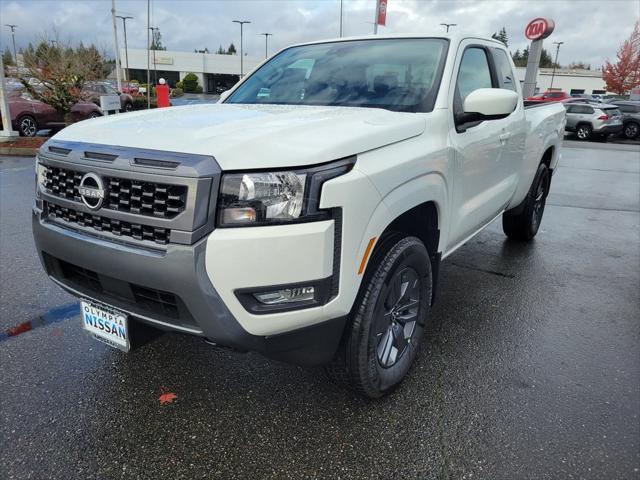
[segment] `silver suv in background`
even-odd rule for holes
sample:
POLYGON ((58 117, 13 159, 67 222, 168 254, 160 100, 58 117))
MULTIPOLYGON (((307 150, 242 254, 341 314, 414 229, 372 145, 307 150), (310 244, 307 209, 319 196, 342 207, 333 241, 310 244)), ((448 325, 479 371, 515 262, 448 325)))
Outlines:
POLYGON ((616 134, 623 130, 622 114, 616 105, 586 103, 565 103, 566 113, 566 124, 565 131, 574 132, 579 140, 588 140, 595 136, 604 138, 610 134, 616 134))
POLYGON ((622 100, 618 100, 611 103, 617 106, 622 113, 623 129, 622 131, 624 136, 629 139, 637 139, 640 135, 640 101, 622 100))

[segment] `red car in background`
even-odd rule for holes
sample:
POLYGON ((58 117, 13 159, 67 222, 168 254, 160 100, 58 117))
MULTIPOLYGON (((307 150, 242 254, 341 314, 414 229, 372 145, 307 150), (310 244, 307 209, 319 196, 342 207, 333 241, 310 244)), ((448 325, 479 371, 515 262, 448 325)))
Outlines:
MULTIPOLYGON (((58 130, 66 126, 63 116, 58 113, 54 108, 40 101, 33 99, 28 93, 16 89, 8 93, 8 98, 9 110, 13 129, 18 131, 21 136, 32 137, 36 135, 39 130, 46 129, 58 130)), ((102 112, 99 107, 92 103, 82 101, 75 104, 72 108, 71 112, 75 121, 102 116, 102 112)))
POLYGON ((531 102, 538 102, 542 103, 551 102, 557 102, 565 100, 572 97, 564 91, 551 90, 553 91, 546 91, 541 94, 526 98, 526 101, 531 102))

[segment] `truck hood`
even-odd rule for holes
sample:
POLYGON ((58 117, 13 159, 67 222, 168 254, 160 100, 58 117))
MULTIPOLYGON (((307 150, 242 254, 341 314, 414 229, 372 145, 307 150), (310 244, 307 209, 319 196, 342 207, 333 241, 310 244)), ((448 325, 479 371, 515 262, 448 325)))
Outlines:
POLYGON ((214 156, 223 170, 312 165, 350 156, 420 135, 425 129, 424 115, 394 112, 373 108, 258 105, 203 104, 129 113, 83 121, 66 128, 55 136, 55 140, 70 141, 208 155, 214 156))

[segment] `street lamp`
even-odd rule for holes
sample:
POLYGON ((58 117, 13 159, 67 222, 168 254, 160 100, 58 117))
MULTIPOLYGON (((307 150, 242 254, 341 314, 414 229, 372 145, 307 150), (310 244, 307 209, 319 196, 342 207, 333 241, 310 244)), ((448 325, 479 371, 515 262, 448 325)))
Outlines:
POLYGON ((4 25, 8 27, 12 30, 11 31, 13 44, 14 55, 14 59, 16 66, 16 70, 18 65, 16 46, 15 41, 15 27, 17 27, 17 25, 7 24, 4 25))
POLYGON ((274 34, 268 33, 262 33, 259 35, 264 35, 265 37, 265 60, 268 56, 268 36, 272 36, 274 34))
POLYGON ((240 54, 241 58, 241 67, 240 78, 244 77, 243 76, 243 25, 246 24, 251 23, 251 21, 241 20, 234 20, 231 22, 236 23, 240 24, 241 38, 240 46, 241 50, 240 54))
POLYGON ((157 47, 156 31, 159 31, 159 27, 155 27, 151 26, 153 27, 148 27, 151 32, 152 37, 153 39, 152 43, 154 48, 153 49, 153 53, 154 73, 154 84, 157 83, 157 73, 156 56, 155 54, 157 47))
POLYGON ((116 17, 122 19, 123 23, 124 36, 125 54, 125 64, 126 62, 125 70, 126 74, 125 77, 125 81, 129 81, 129 75, 128 54, 127 41, 126 24, 126 20, 128 19, 132 19, 135 17, 129 16, 124 16, 116 15, 116 17))
POLYGON ((552 43, 556 45, 556 53, 555 60, 553 65, 552 76, 550 85, 549 90, 551 90, 553 86, 553 84, 555 73, 556 66, 560 47, 564 42, 554 42, 552 43))
POLYGON ((446 27, 446 33, 448 33, 450 27, 457 26, 457 24, 453 23, 442 23, 439 25, 446 27))

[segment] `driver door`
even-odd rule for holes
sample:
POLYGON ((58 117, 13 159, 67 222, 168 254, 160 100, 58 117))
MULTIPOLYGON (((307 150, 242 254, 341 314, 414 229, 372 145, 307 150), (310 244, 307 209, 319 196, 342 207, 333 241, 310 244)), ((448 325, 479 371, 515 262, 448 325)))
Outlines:
POLYGON ((466 96, 478 88, 497 88, 497 80, 489 48, 483 45, 462 43, 461 47, 462 51, 451 105, 454 126, 451 130, 451 144, 455 154, 453 192, 452 198, 451 221, 447 250, 454 249, 495 217, 508 201, 510 190, 501 172, 504 143, 507 136, 504 120, 493 120, 463 124, 456 123, 456 114, 461 113, 466 96))

